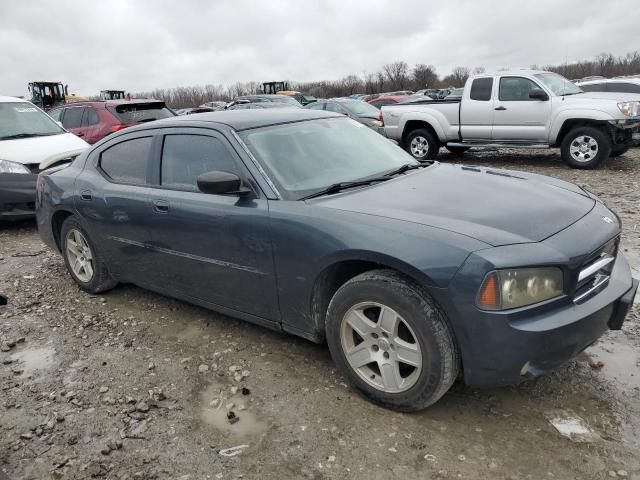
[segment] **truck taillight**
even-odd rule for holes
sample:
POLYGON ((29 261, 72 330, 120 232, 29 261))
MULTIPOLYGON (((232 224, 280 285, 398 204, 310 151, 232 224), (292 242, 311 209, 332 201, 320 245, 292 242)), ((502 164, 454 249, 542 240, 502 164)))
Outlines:
POLYGON ((384 121, 382 111, 380 111, 379 118, 380 119, 378 119, 381 124, 381 126, 384 126, 384 121))

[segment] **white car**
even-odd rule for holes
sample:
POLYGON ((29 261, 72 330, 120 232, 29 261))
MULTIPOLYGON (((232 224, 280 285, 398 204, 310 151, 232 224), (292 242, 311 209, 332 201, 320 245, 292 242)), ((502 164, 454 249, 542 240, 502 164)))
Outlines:
POLYGON ((640 94, 640 76, 634 77, 623 77, 605 78, 603 77, 583 79, 576 82, 576 85, 586 92, 604 92, 627 93, 631 93, 640 94))
POLYGON ((0 96, 0 221, 29 218, 35 216, 35 187, 39 172, 68 163, 90 146, 86 142, 63 128, 48 115, 30 102, 19 98, 0 96))

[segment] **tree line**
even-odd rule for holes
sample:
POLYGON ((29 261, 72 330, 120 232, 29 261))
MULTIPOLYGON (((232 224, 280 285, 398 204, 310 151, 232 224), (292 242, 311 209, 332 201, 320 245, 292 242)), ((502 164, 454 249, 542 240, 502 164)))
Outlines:
MULTIPOLYGON (((374 73, 352 74, 337 80, 327 80, 307 82, 289 82, 291 88, 319 98, 346 96, 357 93, 368 94, 404 90, 417 90, 427 88, 454 88, 463 86, 470 75, 485 72, 482 66, 473 68, 458 66, 448 75, 440 77, 432 64, 418 64, 411 66, 405 61, 396 61, 382 66, 380 70, 374 73)), ((172 108, 194 107, 211 100, 229 100, 238 96, 259 93, 261 89, 261 83, 256 81, 242 83, 238 82, 229 86, 211 85, 168 88, 136 93, 133 97, 152 98, 163 100, 172 108)), ((558 65, 530 66, 534 69, 541 69, 556 72, 570 79, 577 79, 589 76, 601 76, 608 77, 640 74, 640 51, 635 51, 622 56, 615 56, 609 53, 600 54, 593 59, 558 65)))

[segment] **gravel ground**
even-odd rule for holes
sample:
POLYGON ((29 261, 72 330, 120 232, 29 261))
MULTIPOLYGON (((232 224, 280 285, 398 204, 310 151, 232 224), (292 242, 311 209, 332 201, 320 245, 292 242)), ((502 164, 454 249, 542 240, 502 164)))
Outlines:
MULTIPOLYGON (((640 478, 640 307, 637 302, 622 332, 610 332, 578 358, 545 377, 513 387, 478 391, 457 384, 436 406, 417 414, 399 414, 371 405, 351 389, 335 371, 326 347, 274 332, 130 286, 122 286, 100 297, 81 292, 66 273, 61 258, 42 245, 32 221, 0 228, 0 290, 10 302, 0 310, 0 479, 4 470, 10 479, 75 478, 152 479, 271 479, 294 478, 332 479, 445 478, 492 479, 565 479, 640 478), (550 423, 553 418, 570 419, 587 428, 583 435, 566 438, 550 423), (230 425, 226 410, 232 409, 240 420, 230 425)), ((634 150, 595 171, 569 170, 554 151, 517 152, 473 151, 461 157, 443 154, 441 160, 533 171, 573 181, 601 196, 623 219, 623 250, 640 278, 640 150, 634 150)))

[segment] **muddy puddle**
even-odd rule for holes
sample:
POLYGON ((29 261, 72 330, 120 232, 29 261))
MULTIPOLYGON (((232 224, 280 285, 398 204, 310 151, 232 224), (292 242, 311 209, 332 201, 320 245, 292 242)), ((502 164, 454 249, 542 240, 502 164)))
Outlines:
POLYGON ((236 395, 230 395, 229 390, 217 385, 211 385, 202 392, 200 400, 201 404, 200 418, 206 425, 234 438, 241 440, 247 440, 251 438, 259 438, 265 435, 268 429, 269 425, 266 419, 262 419, 260 414, 256 410, 254 403, 250 395, 242 395, 241 390, 236 395), (239 420, 231 424, 227 416, 228 411, 233 411, 239 420), (235 405, 229 409, 230 404, 235 405))
POLYGON ((622 390, 630 391, 635 388, 640 388, 640 351, 635 347, 625 341, 621 334, 619 339, 614 343, 606 340, 598 342, 580 355, 579 359, 587 361, 592 367, 598 370, 602 378, 620 386, 622 390))
POLYGON ((11 357, 16 366, 23 372, 19 375, 22 377, 29 377, 40 371, 50 369, 54 364, 56 352, 54 348, 49 346, 43 346, 45 347, 31 348, 23 348, 13 354, 11 357))

